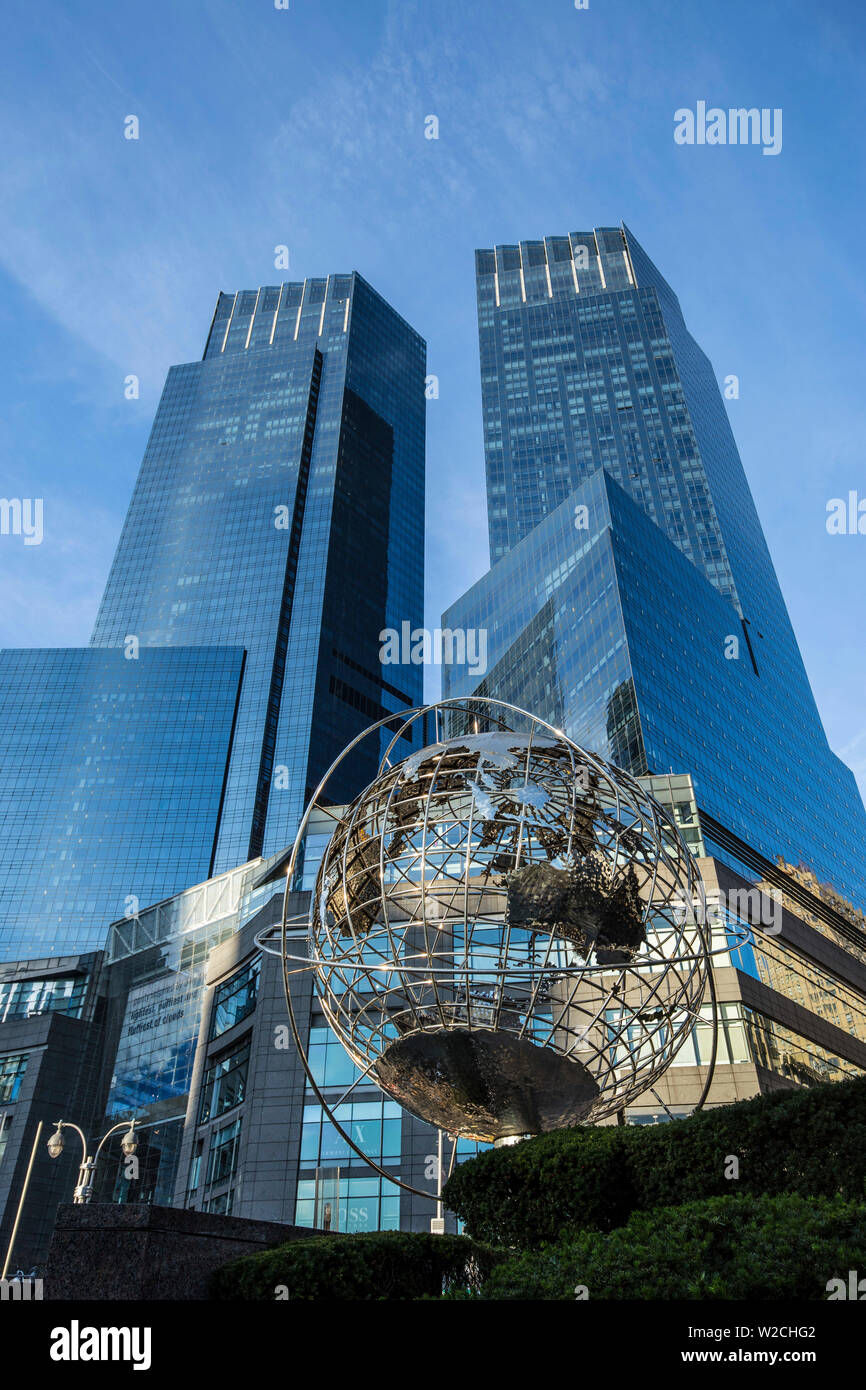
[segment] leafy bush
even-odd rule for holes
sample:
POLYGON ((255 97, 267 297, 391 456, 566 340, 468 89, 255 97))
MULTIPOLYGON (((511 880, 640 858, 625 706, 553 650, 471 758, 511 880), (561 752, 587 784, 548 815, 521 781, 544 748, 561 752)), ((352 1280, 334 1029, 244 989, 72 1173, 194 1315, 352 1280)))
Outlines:
POLYGON ((378 1232, 361 1234, 303 1238, 234 1261, 218 1270, 212 1280, 211 1297, 221 1300, 276 1300, 279 1296, 293 1300, 371 1300, 410 1299, 440 1296, 444 1287, 470 1287, 488 1275, 498 1256, 465 1237, 422 1233, 378 1232))
POLYGON ((445 1204, 462 1218, 474 1238, 496 1245, 533 1249, 579 1230, 609 1231, 624 1224, 631 1212, 717 1195, 784 1192, 863 1199, 866 1168, 866 1077, 801 1089, 781 1091, 656 1126, 578 1127, 541 1136, 510 1147, 488 1150, 457 1168, 444 1189, 445 1204), (740 1174, 735 1181, 725 1175, 728 1156, 737 1157, 740 1174))
POLYGON ((589 1127, 555 1132, 508 1148, 488 1150, 458 1166, 444 1188, 443 1199, 448 1208, 460 1216, 476 1238, 504 1246, 531 1247, 559 1239, 563 1232, 586 1225, 608 1230, 623 1224, 639 1201, 632 1185, 627 1151, 632 1132, 626 1128, 589 1127))
POLYGON ((635 1213, 624 1227, 611 1233, 583 1232, 570 1242, 522 1253, 493 1269, 478 1296, 487 1300, 575 1300, 578 1286, 586 1287, 588 1299, 739 1300, 827 1300, 827 1282, 836 1276, 847 1282, 849 1269, 866 1271, 866 1205, 837 1198, 808 1198, 798 1195, 772 1196, 721 1196, 676 1207, 635 1213))

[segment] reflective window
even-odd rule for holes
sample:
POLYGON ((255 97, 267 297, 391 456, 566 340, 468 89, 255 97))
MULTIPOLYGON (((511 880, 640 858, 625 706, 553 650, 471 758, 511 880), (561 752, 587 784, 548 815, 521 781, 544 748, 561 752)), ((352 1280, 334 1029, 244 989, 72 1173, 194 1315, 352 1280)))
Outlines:
POLYGON ((0 1166, 2 1164, 8 1141, 12 1122, 12 1114, 4 1114, 0 1116, 0 1166))
MULTIPOLYGON (((360 1148, 378 1161, 386 1164, 399 1162, 401 1150, 401 1107, 378 1094, 374 1099, 356 1100, 339 1105, 334 1111, 336 1119, 360 1148)), ((301 1165, 321 1166, 339 1162, 360 1161, 325 1115, 319 1105, 306 1105, 304 1111, 301 1156, 301 1165)))
POLYGON ((211 1059, 205 1075, 199 1119, 199 1124, 215 1118, 242 1102, 244 1098, 249 1063, 251 1039, 249 1034, 230 1048, 211 1059))
POLYGON ((792 1029, 742 1005, 749 1044, 755 1063, 804 1086, 862 1075, 863 1070, 844 1058, 796 1033, 792 1029))
POLYGON ((0 1023, 17 1018, 27 1018, 50 1012, 57 1012, 79 1018, 83 1004, 87 980, 86 975, 80 974, 66 977, 0 982, 0 1023))
POLYGON ((12 1102, 17 1100, 21 1084, 27 1065, 29 1054, 9 1054, 0 1058, 0 1104, 12 1102))
POLYGON ((357 1176, 336 1170, 323 1171, 318 1177, 304 1177, 298 1182, 295 1222, 301 1226, 353 1233, 367 1231, 399 1229, 400 1192, 396 1186, 376 1174, 357 1176))
POLYGON ((726 956, 716 956, 716 964, 730 964, 839 1028, 846 1033, 866 1042, 866 999, 829 972, 793 950, 778 938, 756 931, 752 941, 729 951, 726 956))
POLYGON ((215 1131, 212 1136, 208 1157, 206 1185, 209 1188, 231 1179, 236 1174, 239 1152, 239 1144, 241 1129, 241 1116, 239 1115, 231 1123, 215 1131))
POLYGON ((210 1038, 217 1037, 243 1020, 255 1009, 257 998, 262 957, 258 956, 250 964, 217 987, 214 998, 210 1038))
MULTIPOLYGON (((746 1038, 743 1016, 743 1005, 736 1003, 723 1003, 718 1006, 719 1022, 717 1064, 731 1064, 752 1061, 746 1038)), ((690 1065, 708 1065, 712 1046, 712 1006, 706 1005, 700 1009, 700 1020, 673 1060, 673 1066, 690 1065)))
POLYGON ((229 1215, 233 1205, 234 1189, 230 1188, 226 1192, 207 1199, 202 1205, 202 1210, 216 1214, 229 1215))
POLYGON ((138 660, 125 660, 122 639, 108 648, 3 650, 0 657, 0 960, 34 959, 103 949, 107 925, 208 878, 244 659, 242 647, 148 646, 141 627, 128 626, 125 632, 143 635, 138 660))
POLYGON ((140 1113, 144 1107, 173 1098, 179 1099, 188 1094, 205 990, 205 967, 201 964, 188 969, 177 969, 178 951, 185 952, 185 945, 170 948, 170 968, 158 977, 130 987, 126 1004, 122 1029, 116 1056, 107 1113, 113 1115, 140 1113))
POLYGON ((323 1026, 310 1028, 308 1056, 316 1083, 320 1088, 337 1087, 347 1088, 361 1073, 330 1028, 323 1026))
MULTIPOLYGON (((750 1061, 772 1072, 804 1085, 862 1075, 863 1069, 778 1022, 741 1003, 721 1003, 719 1008, 718 1064, 732 1064, 750 1061)), ((701 1019, 674 1059, 673 1066, 709 1064, 712 1044, 712 1006, 706 1005, 701 1008, 701 1019)))
POLYGON ((190 1163, 189 1173, 187 1185, 187 1205, 192 1207, 195 1203, 195 1198, 201 1179, 202 1162, 204 1143, 204 1138, 199 1138, 196 1142, 194 1153, 190 1163))

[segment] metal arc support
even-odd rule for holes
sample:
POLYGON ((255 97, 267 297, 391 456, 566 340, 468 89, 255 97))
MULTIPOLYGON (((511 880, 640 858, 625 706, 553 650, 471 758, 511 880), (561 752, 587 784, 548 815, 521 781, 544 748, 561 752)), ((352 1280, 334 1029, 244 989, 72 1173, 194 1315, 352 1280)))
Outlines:
MULTIPOLYGON (((519 784, 521 791, 536 791, 535 784, 529 782, 529 759, 536 745, 543 750, 555 744, 562 750, 559 755, 575 775, 575 767, 588 774, 595 788, 603 781, 607 800, 592 803, 601 807, 599 825, 600 843, 607 844, 604 835, 615 834, 612 852, 615 864, 633 862, 644 863, 650 905, 660 903, 660 907, 647 907, 657 914, 652 920, 663 927, 662 935, 652 938, 655 948, 642 956, 638 964, 625 963, 620 985, 608 986, 607 1001, 626 1016, 626 1007, 618 1001, 626 999, 626 988, 643 988, 641 1013, 635 1004, 628 1005, 640 1034, 640 1044, 668 1051, 667 1035, 673 1026, 674 1053, 688 1034, 685 1019, 690 1015, 696 1025, 708 992, 711 1002, 711 1049, 705 1082, 694 1111, 700 1111, 705 1104, 712 1084, 718 1051, 718 1006, 711 957, 733 947, 727 936, 725 946, 714 947, 711 933, 702 909, 704 898, 703 886, 671 815, 629 774, 608 764, 594 754, 580 748, 563 731, 507 702, 493 699, 466 697, 441 701, 411 710, 387 715, 356 736, 338 756, 325 773, 307 805, 284 869, 286 880, 280 927, 280 949, 276 950, 276 927, 265 929, 256 937, 261 949, 280 954, 284 993, 292 1036, 309 1086, 324 1114, 350 1150, 370 1168, 398 1188, 436 1204, 437 1193, 424 1190, 395 1176, 378 1161, 362 1150, 335 1115, 348 1091, 336 1101, 327 1099, 314 1075, 300 1031, 293 1003, 290 976, 314 971, 314 993, 322 995, 326 1017, 361 1074, 349 1090, 371 1073, 376 1062, 376 1051, 385 1035, 379 1023, 373 1036, 375 1047, 368 1038, 353 1049, 351 1036, 344 1037, 340 1025, 353 1016, 338 1006, 336 1024, 327 1007, 331 980, 319 977, 338 966, 352 983, 344 984, 347 991, 354 991, 354 973, 362 975, 381 970, 389 980, 380 993, 404 991, 410 1005, 406 1018, 416 1009, 415 994, 425 987, 439 1015, 443 1013, 438 983, 441 978, 446 985, 449 977, 462 980, 463 966, 456 961, 451 962, 447 952, 436 954, 427 935, 427 866, 422 845, 420 863, 420 929, 424 932, 425 950, 415 957, 400 939, 400 950, 396 949, 389 916, 390 899, 385 894, 382 899, 383 925, 379 934, 390 949, 384 950, 376 942, 372 960, 359 954, 361 944, 366 949, 371 940, 368 927, 353 920, 351 908, 345 905, 335 910, 344 912, 345 926, 336 928, 345 938, 346 948, 330 959, 318 943, 318 916, 289 919, 290 895, 297 890, 296 876, 307 829, 314 810, 327 811, 325 790, 336 769, 362 741, 386 730, 392 736, 380 758, 378 778, 359 796, 339 823, 345 822, 349 828, 334 853, 334 861, 345 880, 347 870, 348 834, 356 833, 357 808, 382 782, 386 789, 381 794, 381 813, 386 824, 395 802, 396 783, 391 785, 399 767, 405 761, 409 770, 404 774, 410 783, 418 776, 419 749, 404 760, 392 761, 393 751, 401 735, 421 721, 426 732, 426 716, 432 715, 434 740, 425 750, 428 763, 435 763, 434 779, 441 766, 446 766, 451 746, 459 748, 464 736, 471 744, 479 740, 479 719, 499 732, 490 737, 513 734, 518 743, 527 747, 525 781, 519 784), (676 969, 686 972, 678 986, 681 996, 681 1003, 667 1005, 659 987, 658 968, 676 969), (473 734, 451 733, 443 725, 443 718, 449 711, 461 714, 473 734), (671 887, 679 882, 686 890, 684 916, 677 917, 671 887), (294 946, 302 919, 308 930, 306 955, 300 955, 300 942, 292 952, 289 937, 291 930, 294 946), (520 733, 513 726, 515 716, 530 725, 530 734, 520 733), (683 1023, 673 1023, 673 1007, 679 1007, 683 1023), (644 858, 639 861, 633 857, 640 853, 641 832, 644 836, 644 858), (676 948, 676 955, 664 955, 671 941, 676 948), (629 828, 628 817, 624 812, 633 813, 634 832, 629 828), (705 973, 704 988, 700 989, 700 975, 705 973)), ((483 960, 484 977, 493 981, 490 990, 504 990, 507 979, 518 980, 518 992, 526 978, 533 1008, 541 996, 537 963, 534 958, 521 963, 511 946, 511 930, 506 916, 504 953, 498 962, 483 960)), ((640 1071, 632 1044, 624 1065, 603 1059, 615 1092, 623 1090, 623 1109, 639 1093, 640 1071)), ((603 980, 610 964, 587 957, 583 964, 578 963, 582 978, 603 980)), ((527 816, 525 802, 519 815, 517 863, 523 864, 522 846, 529 843, 531 816, 527 816)), ((385 871, 383 830, 375 847, 377 851, 380 891, 385 871)), ((418 822, 420 838, 425 842, 430 829, 427 804, 418 822)), ((472 812, 470 808, 464 878, 469 874, 470 852, 473 829, 472 812)), ((565 1013, 560 1009, 555 1026, 561 1034, 567 1026, 565 1013)), ((469 934, 471 921, 468 900, 463 910, 465 932, 469 934)), ((320 923, 330 945, 331 914, 320 923)), ((473 1012, 467 1012, 465 1027, 478 1029, 473 1012)), ((658 1098, 647 1076, 643 1086, 658 1098)), ((591 1026, 600 1026, 601 1013, 591 1019, 591 1026)), ((614 1112, 608 1104, 608 1110, 600 1109, 600 1118, 614 1112)), ((429 1124, 443 1126, 436 1118, 427 1117, 429 1124)), ((450 1165, 452 1170, 456 1156, 456 1142, 450 1165)), ((475 1010, 477 1005, 466 1003, 466 1010, 475 1010)), ((655 1078, 665 1069, 656 1065, 655 1078)), ((469 998, 469 977, 467 973, 467 1002, 469 998)), ((490 820, 491 813, 486 811, 483 819, 490 820)), ((452 903, 446 910, 454 912, 452 903)), ((442 1026, 448 1025, 443 1015, 442 1026)), ((545 955, 544 968, 549 964, 545 955)))

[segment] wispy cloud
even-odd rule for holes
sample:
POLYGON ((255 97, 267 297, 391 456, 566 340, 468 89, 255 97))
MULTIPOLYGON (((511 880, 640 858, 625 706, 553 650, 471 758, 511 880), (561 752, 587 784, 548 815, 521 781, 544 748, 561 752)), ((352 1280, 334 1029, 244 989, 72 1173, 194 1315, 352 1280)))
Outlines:
POLYGON ((440 4, 433 33, 428 5, 391 3, 372 61, 345 51, 287 101, 280 66, 246 56, 240 17, 215 7, 212 40, 227 65, 219 80, 234 89, 221 100, 247 116, 238 118, 250 139, 244 153, 221 158, 219 85, 189 74, 197 99, 183 105, 165 89, 161 101, 134 76, 129 54, 46 14, 38 38, 48 83, 30 97, 15 83, 0 100, 6 130, 2 158, 5 195, 0 210, 0 257, 4 266, 71 335, 156 391, 168 363, 201 351, 201 318, 230 270, 255 262, 256 280, 282 277, 267 269, 273 246, 289 235, 305 251, 320 242, 343 244, 348 262, 360 236, 403 240, 435 258, 438 228, 457 225, 475 210, 480 185, 495 189, 504 209, 517 168, 531 161, 538 180, 555 179, 567 129, 579 129, 583 151, 604 137, 600 111, 611 95, 598 67, 583 59, 558 68, 536 33, 518 70, 487 61, 477 66, 466 50, 463 6, 440 4), (141 139, 123 139, 123 119, 130 112, 141 117, 141 139), (424 117, 432 112, 441 120, 440 140, 424 140, 424 117), (259 118, 250 126, 251 102, 259 118))
POLYGON ((46 501, 44 512, 44 535, 41 545, 25 546, 21 536, 0 535, 0 568, 3 600, 0 627, 3 647, 75 646, 88 639, 116 544, 117 530, 115 518, 102 508, 81 505, 57 493, 46 501))

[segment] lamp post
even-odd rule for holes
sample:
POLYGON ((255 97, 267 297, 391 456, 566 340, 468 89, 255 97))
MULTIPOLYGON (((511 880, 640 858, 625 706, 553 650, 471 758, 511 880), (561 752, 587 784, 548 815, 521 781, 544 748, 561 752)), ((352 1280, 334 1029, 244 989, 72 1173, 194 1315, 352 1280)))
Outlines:
POLYGON ((441 1126, 438 1130, 437 1151, 437 1186, 436 1215, 431 1220, 431 1234, 445 1234, 444 1210, 442 1200, 443 1176, 443 1147, 444 1135, 441 1126))
POLYGON ((126 1128, 127 1132, 120 1143, 124 1156, 132 1156, 137 1150, 137 1139, 134 1132, 136 1122, 134 1118, 129 1121, 122 1121, 107 1131, 100 1141, 93 1156, 87 1154, 87 1142, 81 1129, 72 1122, 56 1121, 56 1129, 47 1142, 48 1152, 52 1158, 58 1157, 66 1145, 62 1131, 66 1128, 74 1129, 82 1142, 82 1160, 73 1199, 75 1204, 90 1203, 92 1196, 96 1165, 103 1146, 108 1138, 119 1130, 126 1128))

